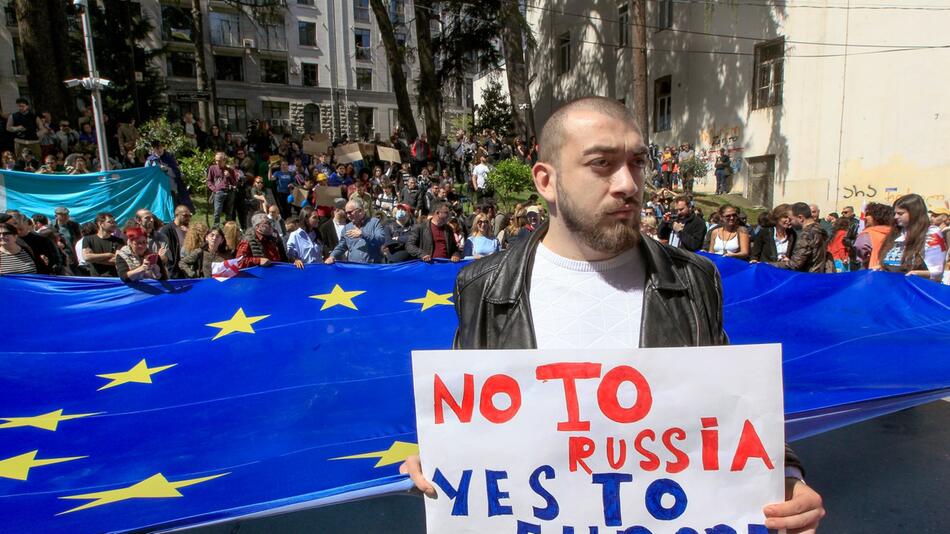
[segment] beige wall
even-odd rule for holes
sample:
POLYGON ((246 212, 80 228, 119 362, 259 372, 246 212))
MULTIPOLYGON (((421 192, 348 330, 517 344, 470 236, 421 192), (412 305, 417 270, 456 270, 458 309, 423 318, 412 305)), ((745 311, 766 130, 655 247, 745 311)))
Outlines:
MULTIPOLYGON (((950 137, 950 49, 888 52, 855 44, 880 44, 892 47, 945 44, 945 30, 950 24, 950 11, 813 9, 674 3, 674 31, 649 30, 649 96, 652 122, 653 80, 666 75, 672 76, 673 125, 670 131, 649 133, 652 141, 662 145, 689 142, 710 153, 723 147, 743 163, 734 180, 734 191, 745 192, 748 169, 745 158, 775 155, 773 202, 815 201, 826 212, 865 200, 888 201, 909 190, 924 195, 932 205, 942 205, 950 194, 950 151, 945 148, 950 137), (754 44, 781 36, 786 38, 785 80, 782 106, 751 110, 754 44), (755 39, 735 39, 702 35, 697 33, 749 36, 755 39)), ((624 100, 630 105, 632 50, 592 43, 618 43, 617 2, 569 0, 557 3, 555 10, 527 9, 528 20, 537 33, 538 51, 530 63, 535 79, 532 88, 539 125, 561 102, 590 93, 624 100), (556 75, 557 37, 568 30, 573 37, 575 66, 568 74, 556 75), (586 19, 564 13, 584 14, 586 19)), ((862 6, 894 6, 893 0, 862 0, 862 6)), ((656 26, 656 2, 649 2, 648 26, 656 26)), ((712 189, 712 179, 697 189, 712 189)))

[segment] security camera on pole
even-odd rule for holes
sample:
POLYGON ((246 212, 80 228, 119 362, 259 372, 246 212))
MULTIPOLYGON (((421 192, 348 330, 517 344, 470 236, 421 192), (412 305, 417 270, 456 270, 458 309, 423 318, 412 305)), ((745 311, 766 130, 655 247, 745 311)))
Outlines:
POLYGON ((101 171, 110 170, 105 133, 105 128, 100 90, 107 87, 112 83, 108 80, 100 78, 95 63, 91 23, 87 8, 88 0, 72 0, 74 6, 81 15, 89 74, 87 78, 66 80, 65 84, 69 87, 80 86, 91 92, 91 101, 94 113, 95 128, 97 137, 98 153, 101 171))

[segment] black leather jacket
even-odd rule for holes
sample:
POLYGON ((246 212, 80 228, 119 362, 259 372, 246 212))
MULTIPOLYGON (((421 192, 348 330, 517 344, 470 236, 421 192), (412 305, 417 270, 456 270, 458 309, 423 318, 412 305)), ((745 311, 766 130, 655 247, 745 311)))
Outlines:
MULTIPOLYGON (((662 244, 645 236, 639 244, 646 266, 646 276, 640 334, 640 346, 645 348, 728 345, 728 338, 723 328, 721 279, 713 263, 698 255, 662 244)), ((528 292, 536 248, 548 230, 545 224, 532 233, 529 239, 522 240, 508 249, 476 261, 461 270, 456 280, 454 300, 459 322, 454 341, 454 349, 530 349, 537 348, 528 292)), ((798 457, 786 446, 786 465, 801 468, 798 457)))

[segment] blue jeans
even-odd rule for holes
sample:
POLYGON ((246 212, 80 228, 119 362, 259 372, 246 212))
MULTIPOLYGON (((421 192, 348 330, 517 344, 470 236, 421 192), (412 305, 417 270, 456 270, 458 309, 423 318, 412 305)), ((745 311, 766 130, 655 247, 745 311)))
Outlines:
POLYGON ((727 171, 723 170, 715 170, 716 182, 716 194, 723 194, 727 193, 727 184, 728 176, 727 171))
POLYGON ((221 190, 213 193, 213 208, 214 226, 219 224, 221 215, 226 203, 229 191, 225 190, 221 190))

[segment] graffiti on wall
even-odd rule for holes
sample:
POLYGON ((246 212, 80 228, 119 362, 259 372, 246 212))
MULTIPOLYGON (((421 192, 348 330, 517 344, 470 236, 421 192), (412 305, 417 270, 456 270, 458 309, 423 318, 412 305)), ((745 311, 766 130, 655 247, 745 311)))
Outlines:
POLYGON ((915 193, 921 194, 929 207, 944 206, 948 201, 946 195, 938 193, 926 193, 913 190, 909 187, 901 188, 897 186, 867 183, 847 185, 839 190, 839 199, 843 201, 860 202, 875 202, 887 204, 891 204, 898 198, 906 194, 915 193))
POLYGON ((708 128, 700 131, 700 142, 697 148, 697 155, 704 161, 712 174, 720 149, 725 149, 730 158, 733 174, 737 174, 742 170, 743 164, 741 140, 741 126, 732 125, 720 128, 708 128))

